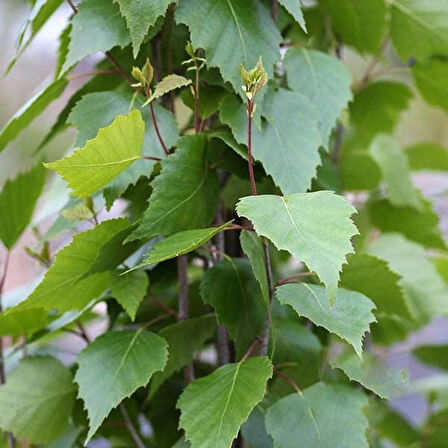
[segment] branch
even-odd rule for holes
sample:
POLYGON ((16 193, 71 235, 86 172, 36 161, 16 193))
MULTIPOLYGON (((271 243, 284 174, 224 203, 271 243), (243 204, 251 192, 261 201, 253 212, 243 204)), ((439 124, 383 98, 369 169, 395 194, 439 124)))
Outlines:
POLYGON ((263 247, 265 259, 265 267, 267 276, 269 292, 269 300, 267 316, 266 317, 264 331, 262 341, 262 346, 260 354, 263 356, 267 355, 268 351, 269 339, 269 335, 271 330, 272 322, 271 309, 274 297, 274 290, 272 270, 270 258, 269 245, 268 241, 265 239, 263 243, 263 247))
POLYGON ((368 82, 373 71, 379 61, 380 58, 386 49, 389 42, 389 38, 386 38, 381 46, 378 51, 372 59, 367 67, 365 72, 361 79, 360 86, 362 87, 368 82))
POLYGON ((121 414, 122 414, 125 424, 130 434, 135 443, 137 448, 146 448, 146 445, 144 444, 133 423, 129 416, 129 415, 123 402, 121 402, 119 406, 121 414))
POLYGON ((254 104, 253 99, 248 101, 247 105, 248 121, 248 166, 251 188, 253 195, 257 195, 257 191, 253 168, 252 145, 252 117, 254 109, 254 104))
POLYGON ((165 154, 165 155, 169 155, 169 152, 164 142, 160 132, 159 129, 155 115, 152 102, 150 102, 149 105, 150 108, 152 121, 155 129, 156 134, 160 143, 165 154))

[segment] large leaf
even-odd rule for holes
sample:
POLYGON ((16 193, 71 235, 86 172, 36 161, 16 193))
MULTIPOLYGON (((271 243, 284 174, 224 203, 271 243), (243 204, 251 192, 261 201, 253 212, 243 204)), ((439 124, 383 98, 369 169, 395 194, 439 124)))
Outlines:
POLYGON ((38 330, 44 328, 49 321, 49 317, 47 311, 41 308, 33 308, 35 309, 23 310, 18 310, 8 313, 0 313, 0 337, 5 336, 17 337, 23 335, 28 337, 38 330))
POLYGON ((261 294, 260 289, 256 283, 250 264, 244 259, 232 259, 228 258, 221 261, 206 272, 201 283, 201 296, 204 302, 212 305, 216 312, 219 323, 226 325, 232 338, 235 342, 238 357, 242 356, 257 336, 261 336, 263 331, 266 312, 266 306, 261 294))
POLYGON ((448 150, 439 144, 427 142, 429 143, 420 143, 406 147, 406 152, 411 170, 425 170, 448 171, 448 150))
MULTIPOLYGON (((316 169, 321 160, 318 150, 322 143, 318 127, 318 117, 311 103, 303 95, 282 89, 275 92, 270 92, 263 108, 267 121, 263 126, 261 132, 257 127, 253 127, 253 154, 254 158, 261 161, 265 170, 285 194, 306 191, 311 185, 311 180, 316 174, 316 169), (276 147, 276 151, 271 150, 276 147)), ((246 107, 240 102, 236 96, 228 96, 221 104, 221 120, 230 126, 235 137, 239 143, 247 144, 247 118, 246 107)))
POLYGON ((298 92, 305 95, 315 107, 319 114, 320 118, 319 123, 324 146, 327 147, 331 132, 341 112, 352 98, 351 87, 351 78, 349 72, 339 60, 324 53, 311 50, 293 49, 288 51, 284 62, 289 86, 298 92))
POLYGON ((179 399, 177 406, 181 411, 181 416, 179 426, 185 430, 187 440, 191 442, 191 448, 229 448, 240 427, 247 419, 253 408, 263 399, 267 381, 272 375, 272 365, 268 358, 262 357, 255 357, 236 363, 223 366, 207 376, 194 381, 186 388, 179 399))
POLYGON ((420 197, 411 180, 409 166, 406 155, 401 149, 392 137, 385 135, 379 135, 373 141, 370 146, 370 153, 382 171, 382 176, 386 187, 389 200, 394 205, 400 207, 409 206, 417 209, 421 209, 423 204, 420 197))
POLYGON ((66 79, 62 78, 54 82, 40 91, 23 105, 9 120, 0 132, 0 152, 4 150, 7 145, 38 116, 46 109, 48 105, 59 97, 65 89, 68 83, 66 79))
POLYGON ((190 29, 192 43, 195 48, 204 48, 208 66, 218 67, 225 81, 230 81, 235 91, 242 94, 240 69, 241 64, 247 69, 254 67, 261 55, 263 62, 269 77, 273 75, 273 65, 280 57, 279 47, 281 36, 264 5, 254 0, 248 0, 243 3, 235 0, 182 0, 176 9, 176 20, 187 25, 190 29))
POLYGON ((213 335, 216 329, 216 317, 213 315, 205 315, 203 316, 179 322, 164 328, 159 332, 160 336, 164 338, 168 344, 168 350, 169 352, 168 361, 163 371, 155 374, 151 380, 150 391, 151 396, 156 392, 162 383, 174 373, 190 363, 193 359, 196 352, 202 349, 204 345, 213 335))
POLYGON ((136 58, 142 43, 151 26, 155 25, 157 19, 165 13, 169 4, 174 3, 173 0, 113 0, 114 2, 119 4, 121 14, 125 17, 127 25, 129 29, 132 42, 134 59, 136 58))
POLYGON ((408 60, 411 56, 423 61, 433 55, 448 55, 448 3, 444 0, 393 0, 391 6, 391 35, 392 41, 398 53, 403 60, 408 60), (414 36, 410 40, 409 36, 414 36))
POLYGON ((279 0, 279 3, 283 5, 287 10, 294 18, 300 25, 302 29, 306 32, 306 26, 305 21, 301 8, 301 0, 279 0))
POLYGON ((213 218, 218 198, 218 182, 216 173, 208 168, 206 161, 206 138, 201 135, 195 135, 182 138, 178 143, 176 152, 163 160, 161 174, 152 182, 153 192, 150 197, 150 204, 143 217, 137 229, 131 235, 129 239, 144 238, 148 239, 158 235, 168 235, 180 231, 204 227, 210 224, 213 218))
POLYGON ((417 357, 418 360, 425 364, 441 369, 448 370, 448 345, 424 345, 416 348, 412 351, 413 355, 417 357))
POLYGON ((303 394, 291 394, 278 401, 268 409, 266 419, 266 428, 274 440, 275 446, 279 448, 328 448, 333 447, 356 448, 368 448, 369 444, 366 438, 368 423, 362 409, 367 406, 367 397, 361 392, 343 385, 320 382, 304 390, 303 394))
POLYGON ((118 331, 108 332, 98 338, 80 353, 77 359, 79 367, 74 379, 79 386, 79 396, 84 402, 90 422, 86 443, 90 440, 112 409, 118 405, 124 398, 128 397, 140 387, 145 386, 155 372, 163 370, 166 364, 168 355, 167 344, 164 339, 153 333, 147 332, 142 329, 135 331, 118 331))
POLYGON ((125 19, 120 15, 119 6, 110 0, 84 0, 80 3, 78 13, 72 18, 72 28, 70 34, 70 40, 69 49, 65 63, 62 70, 63 73, 76 63, 87 56, 95 53, 101 51, 105 52, 116 46, 124 47, 130 43, 130 38, 125 19))
POLYGON ((340 270, 346 259, 346 254, 354 252, 349 239, 358 232, 350 217, 356 211, 344 198, 326 190, 320 192, 292 194, 284 197, 271 195, 250 196, 241 199, 237 206, 238 214, 251 220, 257 233, 268 238, 280 249, 288 250, 298 261, 304 261, 310 270, 315 271, 326 287, 331 301, 333 300, 336 293, 340 270))
POLYGON ((369 325, 376 320, 372 312, 375 307, 374 303, 368 298, 361 293, 340 289, 338 291, 335 304, 331 307, 323 287, 316 285, 302 283, 304 284, 288 284, 280 286, 275 290, 280 303, 290 305, 299 315, 307 318, 316 324, 337 335, 352 345, 359 357, 362 357, 362 344, 365 333, 369 331, 369 325))
POLYGON ((0 239, 7 249, 11 249, 20 237, 30 222, 38 199, 41 193, 45 183, 45 171, 40 163, 27 172, 19 174, 15 179, 6 181, 0 192, 0 239))
POLYGON ((101 129, 95 139, 88 141, 85 147, 76 151, 70 156, 59 161, 45 164, 45 166, 58 172, 79 197, 87 197, 106 185, 133 162, 139 160, 144 138, 144 123, 139 111, 135 110, 126 116, 120 115, 106 128, 101 129))
POLYGON ((7 383, 0 388, 0 428, 6 431, 11 431, 16 437, 23 437, 32 443, 50 443, 63 433, 68 426, 68 420, 71 415, 75 399, 76 388, 72 382, 73 378, 69 369, 52 357, 32 357, 23 359, 18 368, 9 375, 7 383))

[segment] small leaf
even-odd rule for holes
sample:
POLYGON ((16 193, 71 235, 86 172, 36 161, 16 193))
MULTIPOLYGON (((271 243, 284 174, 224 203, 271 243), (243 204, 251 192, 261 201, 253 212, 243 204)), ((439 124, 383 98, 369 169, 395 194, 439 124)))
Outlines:
POLYGON ((142 106, 142 108, 154 100, 160 97, 173 90, 190 85, 191 84, 191 80, 175 74, 171 74, 164 77, 155 87, 153 92, 146 102, 142 106))
POLYGON ((433 143, 420 143, 407 147, 405 151, 409 160, 410 170, 425 170, 444 171, 448 171, 448 150, 439 144, 433 143))
POLYGON ((6 181, 0 192, 0 239, 7 249, 11 249, 20 237, 30 222, 38 199, 43 189, 45 183, 46 173, 40 163, 25 173, 20 173, 15 179, 6 181))
POLYGON ((16 437, 23 437, 32 443, 43 443, 48 444, 61 435, 68 426, 68 420, 71 415, 75 400, 76 387, 72 382, 73 378, 69 369, 52 357, 46 356, 44 357, 29 357, 21 361, 19 367, 9 375, 7 383, 0 388, 0 427, 5 431, 11 431, 16 437))
POLYGON ((280 286, 275 290, 280 303, 290 305, 299 315, 307 318, 317 325, 323 327, 328 331, 337 335, 348 342, 355 350, 358 356, 362 358, 362 343, 365 333, 369 331, 369 325, 376 320, 372 312, 375 307, 374 303, 368 298, 362 294, 342 289, 338 289, 335 304, 331 307, 323 287, 316 285, 302 283, 304 284, 288 284, 280 286))
POLYGON ((272 375, 272 365, 268 358, 262 357, 255 357, 238 363, 222 366, 211 374, 190 383, 179 399, 177 406, 181 411, 181 416, 179 426, 185 430, 187 440, 191 442, 191 448, 229 448, 240 427, 247 419, 253 408, 263 399, 267 381, 272 375))
POLYGON ((266 427, 269 434, 273 437, 275 446, 279 448, 343 447, 348 448, 368 448, 369 444, 366 437, 368 422, 362 409, 368 405, 367 398, 362 392, 340 384, 328 384, 319 382, 303 391, 303 395, 293 394, 286 396, 267 409, 266 427))
POLYGON ((279 3, 283 5, 286 9, 294 18, 299 24, 303 31, 307 32, 305 21, 301 8, 301 0, 297 1, 298 0, 279 0, 279 3))
POLYGON ((356 210, 344 198, 326 190, 320 192, 291 194, 286 196, 263 195, 246 197, 241 199, 237 206, 238 214, 251 220, 257 233, 268 238, 275 244, 277 248, 287 250, 299 261, 305 262, 311 271, 315 271, 326 286, 331 302, 335 297, 339 277, 339 272, 345 260, 346 254, 354 252, 349 239, 358 232, 350 217, 356 210))
POLYGON ((84 402, 90 422, 89 429, 85 444, 90 440, 112 409, 116 407, 122 400, 131 395, 140 387, 145 386, 156 371, 162 371, 166 363, 168 354, 166 342, 159 335, 141 330, 135 331, 114 331, 105 333, 84 349, 76 359, 79 367, 74 379, 79 386, 79 396, 84 402))
POLYGON ((416 348, 412 351, 413 355, 416 356, 419 361, 425 364, 444 370, 448 370, 448 345, 424 345, 416 348))
POLYGON ((140 158, 144 135, 144 123, 139 111, 133 111, 129 115, 116 117, 112 124, 98 132, 96 138, 90 141, 82 148, 74 152, 71 156, 55 162, 44 164, 47 168, 55 170, 63 177, 78 196, 87 197, 106 185, 132 163, 140 158))

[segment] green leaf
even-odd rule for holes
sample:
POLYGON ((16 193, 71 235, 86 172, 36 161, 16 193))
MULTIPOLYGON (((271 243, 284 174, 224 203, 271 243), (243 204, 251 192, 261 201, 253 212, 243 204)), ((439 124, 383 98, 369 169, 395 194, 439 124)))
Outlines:
POLYGON ((251 267, 247 259, 236 259, 228 258, 219 262, 206 272, 202 280, 200 290, 203 301, 212 305, 216 312, 219 323, 227 326, 231 337, 235 343, 238 357, 242 357, 255 338, 262 335, 266 313, 266 306, 254 277, 251 267))
POLYGON ((283 398, 267 409, 266 427, 269 434, 273 437, 275 446, 281 448, 341 447, 348 448, 368 448, 369 444, 366 438, 368 423, 362 409, 367 406, 367 398, 362 392, 340 384, 328 384, 319 382, 303 391, 302 395, 292 394, 283 398))
POLYGON ((23 437, 32 443, 50 443, 63 433, 68 426, 68 420, 71 415, 75 400, 75 386, 72 382, 72 375, 69 369, 52 357, 47 356, 43 357, 31 357, 23 359, 18 368, 9 375, 7 383, 0 388, 0 427, 5 431, 11 431, 16 437, 23 437))
POLYGON ((391 269, 402 276, 401 285, 407 298, 412 315, 422 323, 426 322, 434 315, 442 315, 448 313, 448 296, 444 282, 437 272, 435 266, 426 258, 424 248, 417 244, 409 241, 399 234, 384 234, 375 240, 368 250, 370 253, 387 261, 391 269))
POLYGON ((371 355, 364 355, 362 360, 351 350, 347 350, 338 356, 334 356, 329 361, 330 365, 343 371, 351 381, 356 381, 382 398, 389 399, 397 396, 402 393, 407 385, 407 372, 403 370, 392 369, 383 364, 381 360, 371 355))
POLYGON ((22 335, 29 337, 38 330, 45 327, 49 320, 47 312, 41 308, 33 308, 35 309, 23 310, 18 310, 8 313, 0 313, 0 337, 9 336, 15 338, 22 335))
POLYGON ((20 237, 30 222, 38 199, 43 189, 45 182, 46 174, 41 164, 38 164, 25 173, 20 173, 15 179, 6 181, 0 192, 0 239, 7 249, 11 249, 20 237))
POLYGON ((172 0, 113 0, 114 2, 119 4, 121 14, 126 20, 127 25, 129 29, 132 42, 134 59, 139 54, 139 50, 151 26, 154 26, 157 20, 160 16, 164 15, 170 3, 176 3, 172 0))
POLYGON ((12 116, 0 132, 0 152, 4 150, 7 145, 16 138, 19 133, 23 130, 38 116, 46 109, 48 105, 59 97, 65 89, 68 83, 66 79, 62 78, 52 83, 40 91, 29 100, 12 116))
POLYGON ((174 234, 161 241, 158 242, 154 245, 149 253, 147 253, 142 263, 136 267, 141 267, 160 262, 188 253, 198 248, 206 243, 216 235, 227 228, 231 223, 231 221, 219 227, 215 227, 200 229, 188 230, 174 234))
POLYGON ((253 409, 248 419, 243 425, 241 429, 241 433, 244 439, 244 442, 251 448, 273 448, 273 442, 270 436, 267 434, 265 426, 265 418, 266 412, 260 404, 253 409))
POLYGON ((119 6, 109 0, 84 0, 79 4, 78 13, 72 18, 72 27, 70 35, 70 41, 68 54, 62 70, 63 73, 76 63, 90 55, 100 51, 105 52, 116 46, 123 47, 127 46, 130 42, 130 38, 125 19, 120 15, 119 6))
POLYGON ((409 164, 411 170, 423 170, 448 171, 448 150, 436 143, 420 143, 418 144, 412 145, 406 148, 405 151, 408 157, 409 164))
POLYGON ((128 240, 143 238, 147 239, 159 235, 167 235, 181 231, 208 226, 213 218, 218 198, 218 182, 216 173, 208 168, 206 161, 206 138, 201 135, 194 135, 180 139, 175 153, 168 156, 161 162, 162 170, 152 183, 153 191, 150 197, 150 204, 143 216, 138 228, 133 232, 128 240))
POLYGON ((328 191, 321 192, 292 194, 287 196, 263 195, 246 197, 241 199, 237 206, 238 215, 243 216, 251 220, 257 233, 270 239, 278 249, 288 250, 298 261, 303 261, 311 271, 315 271, 326 287, 331 302, 336 293, 340 269, 346 260, 345 255, 354 251, 349 240, 358 232, 350 217, 356 210, 344 198, 328 191), (330 221, 332 226, 327 226, 330 221))
POLYGON ((225 81, 230 81, 235 91, 243 94, 240 70, 241 64, 247 69, 254 67, 261 56, 269 77, 273 76, 273 65, 280 57, 279 47, 281 40, 281 36, 264 5, 254 0, 248 0, 243 3, 233 0, 182 0, 176 8, 176 21, 187 25, 190 29, 191 39, 194 48, 204 48, 208 67, 218 67, 225 81), (204 26, 204 18, 207 18, 207 26, 204 26))
POLYGON ((408 161, 406 155, 401 149, 392 137, 385 135, 379 135, 372 142, 369 149, 372 156, 380 168, 384 182, 386 186, 388 197, 391 203, 396 206, 401 207, 409 206, 421 210, 423 205, 421 198, 414 186, 411 179, 408 161))
POLYGON ((263 399, 267 381, 272 375, 272 365, 268 358, 262 357, 255 357, 238 363, 222 366, 211 374, 190 383, 179 399, 177 406, 181 411, 181 416, 179 426, 185 430, 187 440, 191 442, 191 448, 208 448, 212 446, 216 448, 229 448, 240 427, 247 419, 253 408, 263 399))
POLYGON ((283 5, 285 8, 294 18, 299 24, 302 29, 306 32, 307 31, 304 17, 301 8, 301 0, 279 0, 279 3, 283 5))
POLYGON ((132 321, 135 319, 136 313, 140 303, 146 295, 147 289, 149 285, 148 277, 145 271, 132 271, 118 276, 116 281, 111 286, 111 294, 127 312, 132 321))
POLYGON ((391 9, 391 34, 392 42, 400 57, 404 60, 414 57, 420 60, 424 60, 434 55, 448 55, 448 6, 445 0, 433 0, 429 2, 425 0, 392 0, 391 9), (409 36, 414 36, 410 40, 409 36))
POLYGON ((431 61, 423 63, 418 63, 413 66, 412 71, 416 85, 423 97, 427 102, 433 105, 438 106, 448 112, 448 61, 444 59, 432 59, 431 61))
POLYGON ((376 188, 379 184, 381 180, 381 173, 379 167, 370 155, 364 151, 353 151, 341 158, 339 167, 342 179, 342 190, 371 190, 376 188))
POLYGON ((408 87, 401 83, 389 81, 382 81, 369 84, 364 88, 356 93, 354 100, 349 107, 351 119, 360 135, 368 141, 379 133, 392 133, 403 111, 408 108, 412 93, 408 87))
MULTIPOLYGON (((84 276, 94 261, 100 249, 118 233, 130 226, 126 218, 105 221, 92 229, 76 235, 70 244, 59 251, 53 264, 46 272, 45 277, 29 297, 19 305, 19 309, 27 309, 41 307, 47 310, 57 309, 61 312, 81 309, 98 296, 111 284, 112 277, 109 271, 97 273, 88 276, 84 276)), ((12 307, 8 312, 17 309, 12 307)))
POLYGON ((144 106, 156 99, 161 97, 167 93, 178 88, 187 86, 191 84, 191 80, 175 74, 171 74, 164 77, 155 87, 152 94, 144 104, 144 106))
POLYGON ((96 432, 111 410, 117 406, 122 400, 131 395, 140 387, 145 386, 155 372, 163 370, 166 364, 168 355, 167 344, 164 339, 153 333, 147 332, 142 329, 135 331, 114 331, 105 333, 84 349, 76 359, 79 366, 74 379, 79 386, 79 396, 84 402, 89 418, 89 431, 85 443, 87 443, 96 432))
MULTIPOLYGON (((311 186, 311 180, 316 174, 316 168, 320 163, 321 159, 318 150, 322 143, 318 127, 318 117, 312 105, 303 95, 283 89, 268 95, 262 113, 266 114, 267 121, 260 132, 259 128, 253 127, 252 145, 254 158, 261 161, 267 174, 271 175, 274 181, 281 189, 283 193, 304 192, 311 186)), ((221 120, 230 125, 236 140, 240 143, 247 144, 247 118, 246 107, 234 96, 228 96, 221 104, 221 120)))
POLYGON ((290 305, 299 315, 307 318, 317 325, 323 327, 330 332, 335 334, 348 342, 355 350, 358 356, 362 358, 362 344, 365 333, 369 331, 369 325, 376 320, 372 312, 375 307, 374 303, 368 298, 360 293, 346 290, 339 288, 337 294, 335 304, 331 306, 326 295, 323 287, 316 285, 302 283, 304 284, 288 284, 280 286, 275 290, 280 303, 290 305))
POLYGON ((338 59, 321 52, 302 49, 292 49, 287 52, 284 63, 289 86, 294 90, 306 96, 314 106, 320 117, 319 123, 323 144, 327 148, 331 132, 341 112, 352 98, 351 87, 351 76, 345 67, 338 59))
POLYGON ((164 338, 168 344, 168 350, 169 352, 168 361, 163 371, 155 374, 151 380, 150 391, 150 397, 152 397, 164 381, 177 371, 192 362, 196 353, 201 350, 206 342, 211 339, 216 329, 216 317, 213 315, 205 315, 203 316, 179 322, 164 328, 159 332, 160 336, 164 338))
POLYGON ((395 207, 387 200, 380 200, 372 202, 368 205, 370 219, 373 225, 383 232, 396 232, 401 233, 408 239, 419 243, 426 247, 444 250, 447 250, 447 245, 441 233, 439 226, 439 216, 434 210, 431 202, 422 198, 422 209, 420 210, 410 207, 395 207))
POLYGON ((424 345, 416 348, 412 351, 413 355, 417 357, 418 360, 425 364, 441 369, 448 370, 448 345, 424 345))
MULTIPOLYGON (((218 110, 220 102, 228 93, 228 91, 218 86, 214 85, 205 84, 200 86, 199 116, 204 119, 208 118, 218 110)), ((192 89, 184 89, 181 95, 182 100, 190 109, 194 110, 194 99, 192 89)), ((209 130, 211 134, 217 130, 213 128, 209 130)))
POLYGON ((126 116, 117 116, 113 122, 106 128, 101 129, 95 139, 87 142, 86 146, 74 152, 71 156, 55 162, 44 164, 47 168, 55 170, 63 177, 78 196, 87 197, 106 185, 134 161, 139 160, 144 138, 144 123, 139 111, 134 111, 126 116))

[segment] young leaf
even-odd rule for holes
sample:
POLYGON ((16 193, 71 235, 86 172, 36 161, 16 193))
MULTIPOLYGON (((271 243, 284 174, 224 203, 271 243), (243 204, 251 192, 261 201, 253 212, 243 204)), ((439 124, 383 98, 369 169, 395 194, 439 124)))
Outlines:
POLYGON ((219 227, 214 227, 202 229, 188 230, 174 234, 161 241, 157 242, 152 248, 143 261, 138 267, 146 266, 152 264, 161 262, 190 252, 203 245, 220 232, 226 229, 232 223, 229 222, 219 227))
POLYGON ((321 192, 292 194, 287 196, 261 195, 242 198, 237 206, 238 214, 251 220, 257 233, 268 238, 275 244, 277 248, 287 250, 299 261, 305 262, 311 271, 315 271, 326 287, 331 301, 335 298, 340 269, 345 261, 345 256, 353 251, 350 240, 353 235, 357 234, 357 229, 349 217, 356 211, 344 198, 326 190, 321 192))
POLYGON ((369 331, 369 325, 376 320, 372 312, 375 307, 374 303, 368 298, 362 294, 342 289, 338 289, 335 304, 331 307, 323 287, 316 285, 302 283, 304 284, 288 284, 280 286, 275 290, 280 303, 290 305, 299 315, 307 318, 317 325, 323 327, 330 332, 335 334, 348 342, 355 350, 358 356, 362 358, 362 343, 365 333, 369 331))
POLYGON ((272 375, 272 365, 268 358, 262 357, 255 357, 236 363, 223 366, 207 376, 194 381, 186 388, 179 399, 177 406, 181 411, 180 425, 185 431, 187 440, 191 442, 191 448, 229 448, 240 427, 247 419, 253 408, 263 399, 267 381, 272 375))
POLYGON ((328 384, 320 382, 304 390, 303 395, 293 394, 286 396, 267 409, 266 427, 269 434, 273 437, 275 446, 279 448, 343 447, 348 448, 368 448, 369 444, 366 437, 368 422, 362 409, 368 405, 367 398, 362 392, 340 384, 328 384))
POLYGON ((279 3, 283 5, 286 9, 294 18, 299 24, 302 29, 306 32, 307 31, 304 17, 301 8, 301 0, 298 1, 294 0, 279 0, 279 3))
POLYGON ((38 199, 44 186, 46 174, 41 164, 38 164, 28 171, 24 173, 20 173, 15 179, 6 181, 0 192, 0 239, 7 249, 11 249, 20 237, 30 222, 38 199))
POLYGON ((416 356, 419 361, 425 364, 441 369, 448 370, 448 345, 424 345, 416 348, 412 351, 413 355, 416 356))
POLYGON ((166 364, 168 355, 167 344, 164 339, 153 333, 147 332, 142 329, 135 331, 114 331, 105 333, 84 349, 76 359, 79 367, 74 380, 79 386, 79 396, 84 402, 89 418, 89 430, 85 444, 90 440, 110 412, 114 408, 124 399, 128 397, 140 387, 145 386, 155 372, 163 370, 166 364))
POLYGON ((149 281, 146 272, 142 271, 133 271, 118 276, 115 282, 111 286, 111 294, 127 312, 132 321, 135 319, 136 313, 139 305, 145 296, 149 285, 149 281))
POLYGON ((148 239, 158 235, 167 235, 181 231, 208 226, 212 221, 218 198, 218 182, 216 173, 210 170, 206 163, 206 139, 201 135, 183 137, 178 143, 176 152, 162 161, 162 173, 152 182, 153 192, 150 198, 150 204, 143 217, 138 227, 127 240, 142 238, 148 239))
POLYGON ((76 390, 70 370, 55 359, 49 356, 43 357, 31 357, 23 359, 18 368, 9 375, 7 383, 0 388, 0 428, 6 431, 11 431, 16 437, 23 437, 32 443, 41 443, 48 444, 61 435, 68 426, 68 420, 71 415, 75 400, 75 394, 76 390))
POLYGON ((260 293, 260 289, 256 283, 250 265, 246 259, 233 259, 229 258, 221 261, 206 272, 201 283, 201 296, 204 302, 212 305, 216 312, 219 323, 226 325, 232 338, 235 342, 238 357, 242 356, 257 336, 261 336, 264 326, 266 311, 266 306, 260 293))
POLYGON ((40 91, 19 109, 9 120, 0 132, 0 152, 2 152, 8 144, 16 138, 19 133, 23 130, 38 116, 47 108, 49 104, 58 98, 64 91, 68 83, 67 79, 61 78, 40 91))
POLYGON ((306 96, 315 107, 320 117, 319 122, 323 144, 327 149, 331 132, 341 112, 352 98, 351 87, 351 76, 342 63, 335 58, 321 52, 302 49, 292 49, 287 52, 284 63, 289 86, 294 90, 306 96))
POLYGON ((425 170, 444 171, 448 171, 448 150, 439 144, 433 143, 420 143, 407 147, 405 150, 408 158, 409 164, 411 170, 425 170))
POLYGON ((106 128, 101 129, 95 139, 87 142, 86 146, 74 152, 71 156, 55 162, 44 164, 47 168, 55 170, 63 177, 78 196, 87 197, 106 185, 134 161, 139 159, 143 143, 144 133, 144 124, 140 112, 136 110, 125 116, 117 116, 111 125, 106 128))
POLYGON ((173 90, 190 85, 191 84, 191 80, 179 75, 174 74, 170 74, 165 77, 156 85, 152 94, 144 104, 144 106, 156 99, 160 97, 173 90))
POLYGON ((149 30, 150 27, 155 25, 157 19, 162 15, 164 15, 170 3, 174 3, 177 1, 169 0, 113 0, 114 2, 119 4, 121 14, 126 20, 127 25, 129 29, 132 42, 134 59, 136 58, 142 43, 149 30))
POLYGON ((72 27, 70 35, 70 41, 68 54, 64 65, 62 71, 65 72, 76 63, 88 56, 99 51, 105 52, 116 46, 124 47, 130 43, 130 38, 125 19, 120 14, 118 5, 109 0, 83 0, 79 5, 79 10, 72 20, 72 27))
POLYGON ((242 94, 240 68, 242 64, 245 68, 255 66, 260 56, 263 58, 263 62, 269 77, 273 75, 273 65, 280 57, 279 47, 281 36, 264 5, 254 0, 248 0, 243 3, 235 0, 220 1, 212 0, 184 0, 176 7, 176 21, 187 25, 190 30, 192 43, 195 48, 204 48, 207 61, 207 65, 211 67, 218 67, 225 81, 230 81, 235 91, 242 94), (206 24, 203 18, 207 18, 206 24))

